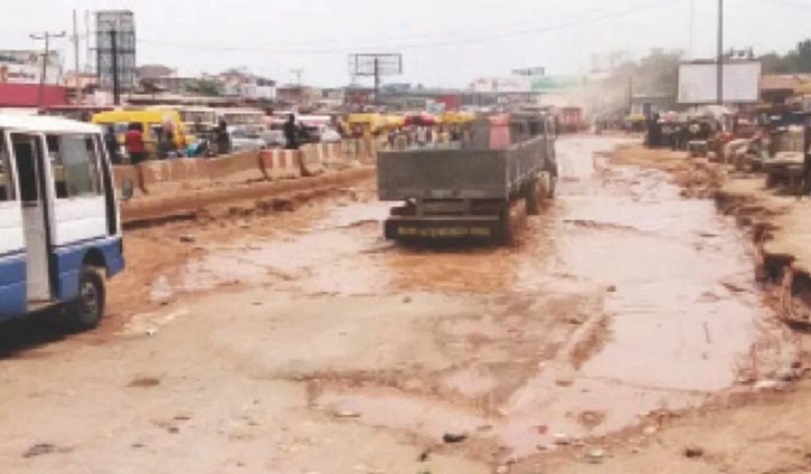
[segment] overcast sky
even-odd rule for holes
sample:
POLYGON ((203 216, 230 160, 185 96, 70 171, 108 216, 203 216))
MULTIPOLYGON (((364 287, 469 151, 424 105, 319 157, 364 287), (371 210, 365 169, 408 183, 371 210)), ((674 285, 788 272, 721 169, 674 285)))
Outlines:
MULTIPOLYGON (((292 69, 303 69, 303 82, 325 86, 348 84, 347 54, 353 52, 403 52, 405 75, 388 81, 420 83, 441 86, 467 86, 475 77, 507 75, 512 68, 545 66, 549 75, 583 73, 589 69, 592 54, 626 49, 638 56, 653 47, 692 49, 694 58, 714 55, 717 0, 251 0, 0 0, 0 40, 5 48, 34 48, 38 44, 27 38, 30 32, 72 30, 72 9, 80 11, 80 28, 84 34, 84 11, 127 8, 135 11, 139 64, 159 63, 178 68, 180 75, 216 72, 231 66, 245 66, 256 72, 287 83, 293 79, 292 69)), ((726 45, 738 47, 754 47, 757 53, 790 50, 800 39, 811 36, 811 0, 727 0, 726 45)), ((54 42, 69 65, 73 63, 72 46, 66 38, 54 42)), ((86 46, 83 37, 81 58, 84 63, 86 46)))

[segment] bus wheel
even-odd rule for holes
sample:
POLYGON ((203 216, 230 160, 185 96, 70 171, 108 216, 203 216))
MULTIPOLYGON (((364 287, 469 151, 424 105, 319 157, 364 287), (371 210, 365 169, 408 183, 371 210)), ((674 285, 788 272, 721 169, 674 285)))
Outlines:
POLYGON ((95 268, 91 266, 83 266, 79 281, 79 295, 69 306, 67 310, 67 322, 71 330, 77 332, 87 331, 96 327, 99 323, 104 313, 106 299, 104 281, 99 271, 95 268))

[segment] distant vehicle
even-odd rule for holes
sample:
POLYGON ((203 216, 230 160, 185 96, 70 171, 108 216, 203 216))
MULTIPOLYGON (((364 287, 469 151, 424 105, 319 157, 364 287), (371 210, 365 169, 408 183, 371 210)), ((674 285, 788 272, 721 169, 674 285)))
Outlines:
POLYGON ((172 124, 175 131, 174 142, 177 148, 183 150, 192 140, 177 111, 173 110, 141 109, 121 109, 95 114, 92 119, 93 124, 112 125, 120 143, 124 144, 124 135, 131 123, 140 123, 143 127, 145 143, 150 154, 156 154, 158 150, 157 144, 159 131, 165 121, 169 120, 172 124))
POLYGON ((262 129, 266 128, 266 115, 262 110, 255 109, 225 108, 216 110, 217 116, 225 120, 229 126, 238 127, 248 126, 262 129))
POLYGON ((320 134, 321 142, 326 143, 336 143, 341 141, 341 137, 339 133, 335 130, 330 128, 325 128, 320 134))
POLYGON ((265 132, 260 135, 261 139, 264 141, 267 148, 282 148, 286 146, 286 139, 282 130, 277 130, 269 130, 265 132))
POLYGON ((244 151, 254 151, 261 150, 267 147, 267 145, 258 132, 245 127, 229 127, 229 132, 231 139, 232 150, 235 152, 244 151))
POLYGON ((555 155, 555 136, 552 116, 543 114, 516 114, 509 116, 497 116, 478 120, 472 123, 472 137, 468 142, 445 147, 380 152, 378 158, 378 194, 381 201, 403 201, 404 205, 393 208, 385 225, 385 238, 400 240, 441 240, 464 239, 510 242, 520 228, 526 214, 539 214, 541 201, 554 196, 558 171, 555 155))
POLYGON ((218 118, 216 110, 210 107, 200 107, 180 105, 164 105, 160 106, 150 107, 156 110, 173 110, 178 112, 181 120, 188 131, 193 134, 197 132, 195 128, 198 124, 202 127, 204 132, 209 132, 215 129, 218 124, 218 118))
MULTIPOLYGON (((112 170, 99 126, 55 117, 0 115, 0 242, 0 322, 56 306, 64 309, 63 314, 72 329, 79 331, 94 328, 105 312, 106 292, 105 279, 120 273, 124 267, 121 223, 112 170)), ((132 196, 132 182, 125 182, 124 199, 132 196)))
POLYGON ((561 132, 570 133, 575 133, 583 130, 586 128, 586 124, 582 108, 578 107, 564 107, 559 110, 558 116, 560 124, 561 132))

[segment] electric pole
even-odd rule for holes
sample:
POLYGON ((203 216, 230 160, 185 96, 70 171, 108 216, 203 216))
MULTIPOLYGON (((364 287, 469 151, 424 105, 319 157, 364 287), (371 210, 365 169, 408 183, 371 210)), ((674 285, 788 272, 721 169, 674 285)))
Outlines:
POLYGON ((723 105, 724 101, 724 86, 723 82, 724 72, 724 54, 723 50, 724 46, 724 5, 723 0, 718 0, 718 31, 717 70, 717 105, 723 105))
POLYGON ((120 87, 118 66, 118 55, 117 32, 115 29, 111 29, 110 33, 111 39, 112 73, 113 97, 114 105, 116 106, 120 105, 120 87))
POLYGON ((48 62, 50 54, 50 40, 55 39, 64 38, 67 33, 63 31, 57 34, 48 32, 44 32, 41 34, 30 34, 30 38, 36 41, 44 41, 45 45, 45 49, 42 61, 41 75, 39 83, 38 106, 42 110, 44 103, 44 94, 48 62))
POLYGON ((302 81, 303 69, 294 69, 290 71, 296 78, 296 85, 300 87, 302 86, 302 81))
POLYGON ((380 77, 379 62, 379 58, 375 56, 374 61, 374 88, 375 100, 375 104, 379 109, 380 103, 380 77))
POLYGON ((695 31, 695 0, 691 0, 690 6, 689 31, 689 40, 688 57, 690 60, 694 59, 694 53, 695 31))
POLYGON ((80 44, 78 30, 77 10, 73 10, 73 35, 72 39, 74 44, 75 76, 76 86, 76 97, 75 99, 78 104, 82 104, 83 100, 82 93, 82 83, 80 75, 80 58, 79 54, 80 48, 80 44))

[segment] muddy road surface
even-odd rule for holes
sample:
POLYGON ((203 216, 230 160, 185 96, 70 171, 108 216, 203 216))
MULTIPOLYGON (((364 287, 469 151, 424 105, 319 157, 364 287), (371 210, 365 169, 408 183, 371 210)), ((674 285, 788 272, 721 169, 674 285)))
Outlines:
POLYGON ((608 165, 601 154, 622 143, 618 140, 575 136, 559 141, 560 193, 539 218, 533 218, 521 242, 508 248, 405 249, 382 239, 381 223, 389 206, 375 201, 372 182, 344 190, 332 199, 281 216, 235 218, 228 222, 184 223, 139 231, 128 255, 166 264, 137 264, 113 298, 114 320, 94 334, 28 348, 0 363, 5 396, 0 401, 0 457, 8 472, 120 473, 139 472, 412 473, 536 473, 555 452, 575 447, 600 448, 611 440, 653 432, 662 418, 745 390, 795 360, 795 346, 762 301, 755 283, 752 251, 732 221, 719 217, 710 201, 684 199, 663 172, 608 165))

